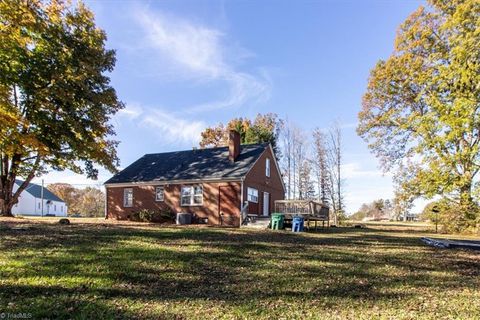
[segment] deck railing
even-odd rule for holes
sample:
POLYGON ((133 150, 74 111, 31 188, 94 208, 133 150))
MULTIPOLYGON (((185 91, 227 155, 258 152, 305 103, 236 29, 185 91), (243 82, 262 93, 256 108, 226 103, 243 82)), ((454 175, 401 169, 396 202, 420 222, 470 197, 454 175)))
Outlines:
POLYGON ((329 217, 329 207, 324 204, 315 201, 309 200, 276 200, 275 203, 275 212, 284 214, 289 215, 307 215, 323 220, 328 221, 329 217))

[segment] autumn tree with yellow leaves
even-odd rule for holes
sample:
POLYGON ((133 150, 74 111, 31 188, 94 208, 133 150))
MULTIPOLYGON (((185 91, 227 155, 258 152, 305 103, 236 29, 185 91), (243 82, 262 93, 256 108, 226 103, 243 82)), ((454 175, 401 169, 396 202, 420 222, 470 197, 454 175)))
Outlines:
POLYGON ((465 229, 477 229, 480 222, 478 203, 480 159, 480 2, 476 0, 430 0, 427 8, 421 7, 411 15, 400 27, 396 38, 394 51, 388 59, 379 61, 371 73, 367 90, 363 99, 363 108, 359 115, 358 134, 370 143, 370 147, 381 160, 383 168, 395 172, 400 189, 412 196, 422 196, 427 198, 440 195, 450 200, 451 204, 461 208, 462 216, 455 221, 465 229))
POLYGON ((258 114, 253 121, 247 118, 237 118, 231 119, 225 126, 222 122, 216 126, 206 128, 201 134, 200 148, 211 147, 228 146, 228 134, 230 130, 235 130, 239 132, 242 144, 265 143, 270 143, 278 160, 280 153, 278 146, 278 137, 284 122, 274 113, 268 113, 266 114, 258 114))
POLYGON ((111 139, 114 131, 108 120, 124 106, 118 99, 107 74, 113 70, 115 63, 115 52, 105 47, 106 33, 95 25, 93 13, 80 2, 73 7, 63 1, 17 0, 5 0, 0 2, 0 214, 9 215, 19 196, 33 178, 49 169, 60 170, 69 169, 77 173, 85 174, 92 178, 97 176, 96 164, 113 171, 118 163, 116 151, 117 142, 111 139), (24 178, 22 185, 13 193, 16 177, 24 178))

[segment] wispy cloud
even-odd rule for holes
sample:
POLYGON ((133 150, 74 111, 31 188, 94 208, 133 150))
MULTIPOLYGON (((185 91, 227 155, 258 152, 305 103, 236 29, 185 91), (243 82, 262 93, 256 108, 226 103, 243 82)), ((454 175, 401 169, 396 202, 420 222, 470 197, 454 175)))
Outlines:
POLYGON ((158 110, 151 110, 151 112, 143 117, 142 122, 156 131, 168 142, 180 141, 183 142, 190 142, 194 144, 198 144, 201 131, 207 126, 203 121, 191 120, 185 120, 171 113, 169 113, 156 109, 158 110))
POLYGON ((235 107, 268 99, 271 89, 271 82, 267 74, 263 71, 256 74, 239 70, 235 66, 233 62, 245 56, 246 51, 238 47, 234 51, 240 54, 236 56, 226 43, 224 33, 216 29, 161 12, 155 12, 142 8, 134 10, 135 19, 142 28, 145 35, 144 45, 148 47, 158 59, 163 61, 162 65, 173 69, 171 73, 178 78, 193 80, 209 83, 214 82, 225 84, 229 87, 228 93, 221 99, 186 107, 186 112, 192 113, 215 110, 230 107, 235 107))
POLYGON ((377 169, 378 170, 371 170, 362 168, 362 167, 359 163, 353 162, 351 163, 347 163, 343 165, 342 166, 342 171, 343 175, 346 179, 363 178, 378 178, 388 176, 392 174, 386 173, 382 171, 377 169))
POLYGON ((140 104, 136 103, 130 103, 132 104, 127 104, 125 108, 120 110, 117 114, 117 116, 121 117, 125 117, 131 120, 132 120, 136 119, 142 115, 144 110, 143 109, 140 104))
POLYGON ((161 107, 143 106, 137 103, 127 103, 125 108, 118 113, 118 119, 123 119, 134 123, 143 128, 145 127, 149 128, 159 136, 161 137, 163 142, 168 143, 178 142, 183 143, 190 143, 195 145, 199 143, 201 131, 206 127, 206 123, 200 120, 192 120, 185 117, 174 112, 167 111, 161 107))

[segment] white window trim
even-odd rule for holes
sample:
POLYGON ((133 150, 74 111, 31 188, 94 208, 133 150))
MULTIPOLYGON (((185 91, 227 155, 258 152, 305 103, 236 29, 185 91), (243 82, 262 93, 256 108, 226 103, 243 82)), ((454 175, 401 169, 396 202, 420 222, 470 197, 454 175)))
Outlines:
POLYGON ((158 202, 164 202, 165 194, 164 195, 165 191, 165 190, 164 186, 156 186, 155 189, 155 201, 158 202), (161 189, 162 189, 161 195, 161 199, 157 196, 159 196, 158 190, 161 189))
POLYGON ((134 198, 133 195, 133 188, 124 188, 123 197, 123 206, 126 207, 133 207, 134 198), (130 204, 127 204, 127 193, 131 191, 132 197, 131 201, 132 200, 130 204))
POLYGON ((266 158, 266 177, 270 177, 271 173, 271 162, 269 158, 266 158))
MULTIPOLYGON (((203 186, 201 185, 187 185, 181 187, 180 198, 180 204, 182 207, 199 206, 203 206, 203 186), (182 200, 183 200, 183 189, 185 188, 190 188, 190 203, 188 204, 184 204, 182 200), (200 187, 202 192, 201 195, 201 203, 195 203, 194 201, 195 195, 194 193, 195 187, 200 187)), ((198 194, 197 197, 199 196, 198 194)))
POLYGON ((247 187, 247 201, 254 203, 258 203, 258 189, 253 188, 251 187, 247 187), (250 193, 249 191, 251 190, 255 190, 256 194, 256 196, 255 196, 257 200, 256 201, 252 200, 250 200, 250 193))

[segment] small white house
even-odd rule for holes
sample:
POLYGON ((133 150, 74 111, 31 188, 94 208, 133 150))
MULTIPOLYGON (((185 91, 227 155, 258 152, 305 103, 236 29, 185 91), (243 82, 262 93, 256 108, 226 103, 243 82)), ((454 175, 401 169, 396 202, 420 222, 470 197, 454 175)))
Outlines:
MULTIPOLYGON (((43 207, 42 204, 42 186, 32 183, 30 183, 24 191, 20 195, 18 203, 13 207, 12 212, 15 216, 21 215, 22 216, 67 216, 67 206, 65 202, 46 188, 43 188, 43 207)), ((14 193, 22 183, 20 180, 15 180, 14 193)))

